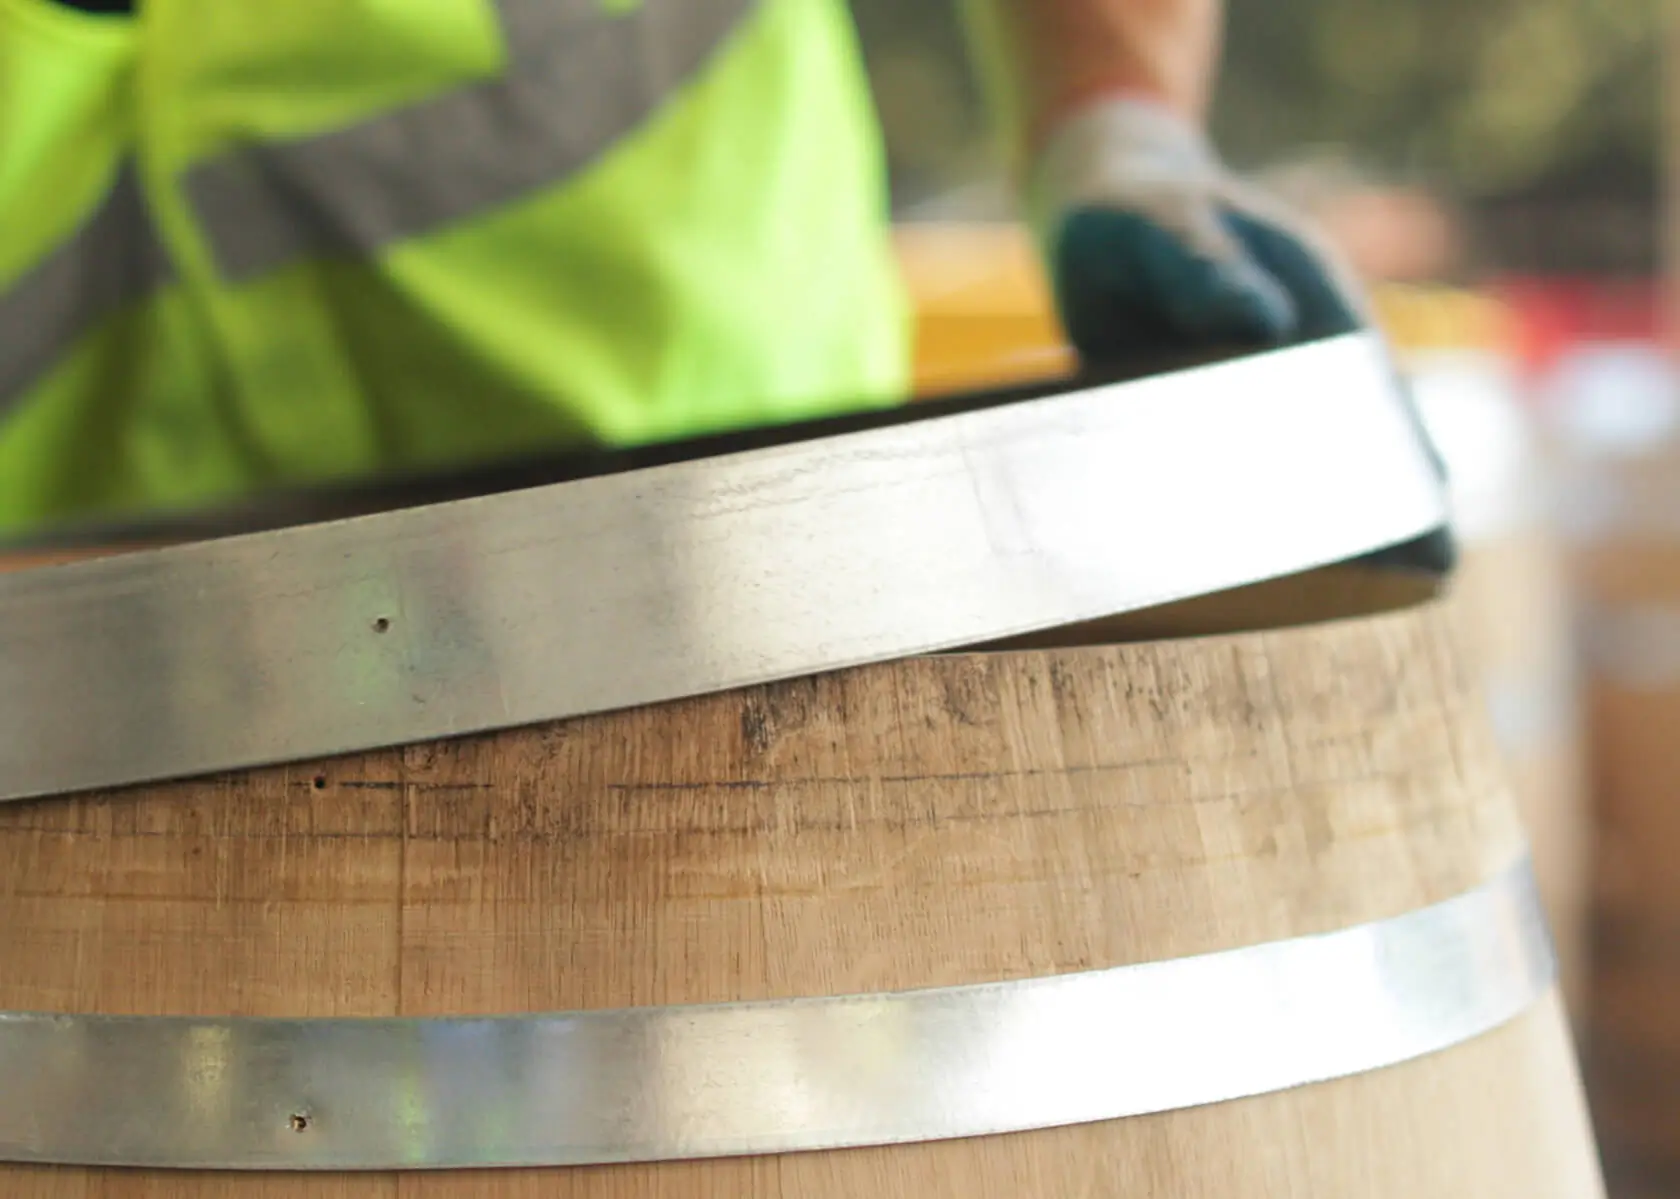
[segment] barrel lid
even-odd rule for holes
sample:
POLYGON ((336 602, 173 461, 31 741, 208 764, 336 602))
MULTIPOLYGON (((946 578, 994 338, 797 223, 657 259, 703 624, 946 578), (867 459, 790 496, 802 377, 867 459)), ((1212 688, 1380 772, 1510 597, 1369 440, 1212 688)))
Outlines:
POLYGON ((1447 521, 1442 483, 1379 340, 1356 335, 1137 379, 1004 396, 774 434, 751 448, 626 459, 553 482, 0 575, 0 799, 12 799, 352 752, 610 710, 1000 639, 1277 578, 1421 538, 1447 521))

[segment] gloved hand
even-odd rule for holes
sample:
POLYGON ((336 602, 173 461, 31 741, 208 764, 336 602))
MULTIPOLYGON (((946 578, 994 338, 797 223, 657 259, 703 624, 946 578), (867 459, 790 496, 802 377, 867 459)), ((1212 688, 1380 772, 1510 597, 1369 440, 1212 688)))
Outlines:
POLYGON ((1144 100, 1106 99, 1076 111, 1052 134, 1031 181, 1032 212, 1070 339, 1087 360, 1113 360, 1138 354, 1231 345, 1278 345, 1348 332, 1367 324, 1357 290, 1329 252, 1277 205, 1232 176, 1197 127, 1165 107, 1144 100))

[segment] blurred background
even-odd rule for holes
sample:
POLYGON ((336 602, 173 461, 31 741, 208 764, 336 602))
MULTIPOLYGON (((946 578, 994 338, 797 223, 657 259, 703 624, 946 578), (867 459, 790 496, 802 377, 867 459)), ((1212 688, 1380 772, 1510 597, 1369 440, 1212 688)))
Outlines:
MULTIPOLYGON (((1376 314, 1410 375, 1419 405, 1451 466, 1465 561, 1452 601, 1483 674, 1490 713, 1530 828, 1614 1195, 1634 1199, 1680 1195, 1680 398, 1671 346, 1677 288, 1666 284, 1680 209, 1666 183, 1680 154, 1680 106, 1663 101, 1667 65, 1680 69, 1680 44, 1657 0, 1236 0, 1213 127, 1227 159, 1306 211, 1370 284, 1376 314)), ((918 388, 923 392, 1062 373, 1073 366, 1011 196, 953 10, 944 0, 854 0, 888 137, 900 251, 918 308, 918 388)))
MULTIPOLYGON (((1230 5, 1225 67, 1213 117, 1216 135, 1228 160, 1249 172, 1309 165, 1326 177, 1424 191, 1453 207, 1468 226, 1464 260, 1442 266, 1456 274, 1482 269, 1510 272, 1579 272, 1649 278, 1656 264, 1662 19, 1657 0, 1487 0, 1472 6, 1450 0, 1270 0, 1230 5)), ((1005 217, 1011 208, 983 105, 963 52, 953 5, 939 0, 854 0, 890 141, 896 204, 905 219, 1005 217)))

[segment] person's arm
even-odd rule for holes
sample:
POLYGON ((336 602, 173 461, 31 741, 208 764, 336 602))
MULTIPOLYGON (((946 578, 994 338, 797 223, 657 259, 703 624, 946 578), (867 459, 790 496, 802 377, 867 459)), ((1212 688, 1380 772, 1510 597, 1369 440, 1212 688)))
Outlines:
POLYGON ((1217 64, 1223 11, 1219 0, 964 0, 964 11, 994 103, 1009 132, 1013 155, 1025 160, 1064 116, 1094 101, 1119 95, 1150 99, 1199 124, 1205 117, 1217 64))
POLYGON ((1355 294, 1322 249, 1283 212, 1248 189, 1227 171, 1203 131, 1220 49, 1222 0, 962 0, 972 42, 1044 252, 1068 334, 1087 358, 1197 345, 1274 344, 1349 331, 1362 323, 1355 294))

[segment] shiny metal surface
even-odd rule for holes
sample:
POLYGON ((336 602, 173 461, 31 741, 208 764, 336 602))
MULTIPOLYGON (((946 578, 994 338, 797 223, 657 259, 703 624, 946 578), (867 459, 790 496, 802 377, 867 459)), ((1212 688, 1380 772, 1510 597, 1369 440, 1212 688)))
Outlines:
POLYGON ((1376 340, 1357 336, 1133 382, 769 448, 348 520, 0 575, 0 800, 340 753, 615 709, 1010 636, 1248 584, 1406 541, 1445 523, 1445 499, 1376 340))
POLYGON ((1556 970, 1530 870, 1525 862, 1476 890, 1436 906, 1341 931, 1177 960, 990 986, 734 1005, 593 1011, 518 1018, 310 1022, 0 1014, 0 1160, 187 1168, 360 1169, 559 1165, 765 1153, 949 1138, 1095 1121, 1231 1100, 1388 1066, 1469 1040, 1517 1016, 1548 991, 1556 970))

